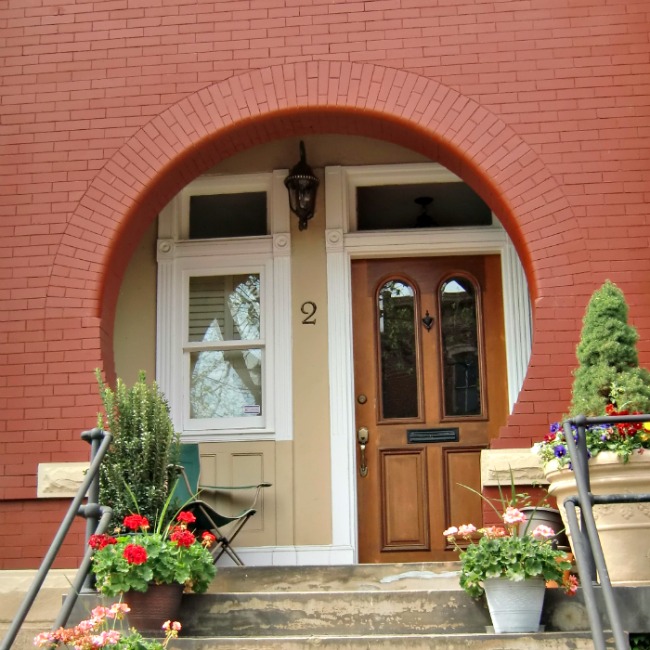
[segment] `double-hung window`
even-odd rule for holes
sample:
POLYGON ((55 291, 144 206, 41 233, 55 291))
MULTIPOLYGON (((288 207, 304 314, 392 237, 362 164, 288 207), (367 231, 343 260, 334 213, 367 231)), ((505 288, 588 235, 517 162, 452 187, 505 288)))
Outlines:
MULTIPOLYGON (((290 256, 288 213, 285 220, 284 203, 273 200, 274 191, 279 191, 282 174, 260 174, 244 177, 201 179, 187 186, 161 214, 158 244, 158 317, 157 374, 161 387, 169 399, 174 424, 186 440, 291 438, 290 418, 281 414, 290 412, 290 256)), ((286 203, 286 190, 281 186, 282 195, 286 203)))

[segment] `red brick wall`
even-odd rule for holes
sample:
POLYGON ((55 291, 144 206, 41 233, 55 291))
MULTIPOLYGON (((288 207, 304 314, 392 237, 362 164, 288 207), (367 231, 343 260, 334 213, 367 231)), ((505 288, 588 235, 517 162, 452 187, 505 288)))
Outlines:
MULTIPOLYGON (((7 0, 0 9, 0 516, 35 522, 54 513, 53 503, 34 500, 37 462, 86 459, 88 451, 78 432, 94 425, 98 404, 92 371, 99 366, 112 373, 112 319, 121 276, 130 251, 165 200, 197 174, 236 151, 280 137, 316 132, 352 133, 390 140, 439 160, 472 184, 492 206, 519 248, 535 300, 535 341, 529 372, 517 406, 497 445, 526 446, 566 409, 576 338, 587 297, 607 277, 624 289, 641 337, 641 360, 650 366, 650 259, 647 253, 650 230, 650 7, 647 0, 549 0, 544 2, 393 0, 354 2, 338 0, 264 0, 207 2, 200 0, 7 0)), ((16 549, 14 529, 0 529, 0 567, 32 566, 43 550, 42 541, 16 549)))

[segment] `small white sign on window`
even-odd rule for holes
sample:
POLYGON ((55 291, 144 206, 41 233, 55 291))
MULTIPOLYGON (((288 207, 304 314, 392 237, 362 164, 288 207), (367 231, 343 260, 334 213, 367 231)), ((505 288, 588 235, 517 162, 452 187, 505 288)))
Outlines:
POLYGON ((261 409, 260 405, 245 405, 243 408, 243 413, 246 415, 260 415, 261 411, 261 409))

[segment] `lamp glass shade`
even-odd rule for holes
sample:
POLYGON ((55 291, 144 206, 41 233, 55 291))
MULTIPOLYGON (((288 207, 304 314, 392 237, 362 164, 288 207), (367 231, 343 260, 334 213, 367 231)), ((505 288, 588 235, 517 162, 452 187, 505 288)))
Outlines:
POLYGON ((307 227, 307 223, 314 215, 317 189, 319 184, 319 180, 315 175, 307 163, 306 158, 304 143, 300 143, 301 160, 292 169, 284 182, 289 194, 289 202, 291 211, 298 216, 300 223, 299 227, 302 231, 307 227))

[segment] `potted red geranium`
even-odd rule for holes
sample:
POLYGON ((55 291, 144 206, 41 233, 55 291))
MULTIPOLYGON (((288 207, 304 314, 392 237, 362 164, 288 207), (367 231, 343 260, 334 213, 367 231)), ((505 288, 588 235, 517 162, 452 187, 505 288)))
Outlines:
POLYGON ((173 522, 163 529, 157 528, 151 531, 148 519, 138 514, 129 515, 123 519, 123 527, 128 533, 116 536, 104 534, 91 536, 89 543, 94 550, 92 565, 98 591, 107 596, 123 595, 124 600, 130 604, 129 622, 142 631, 160 630, 160 620, 174 618, 184 590, 200 593, 206 591, 216 572, 212 555, 208 549, 215 539, 211 533, 205 532, 198 538, 187 526, 195 521, 193 513, 184 511, 178 514, 173 522), (158 611, 160 599, 168 603, 173 609, 163 614, 158 611), (150 620, 149 614, 155 611, 156 619, 150 620), (141 606, 143 595, 148 602, 141 606), (150 603, 151 599, 155 599, 155 604, 150 603))

